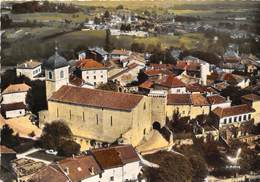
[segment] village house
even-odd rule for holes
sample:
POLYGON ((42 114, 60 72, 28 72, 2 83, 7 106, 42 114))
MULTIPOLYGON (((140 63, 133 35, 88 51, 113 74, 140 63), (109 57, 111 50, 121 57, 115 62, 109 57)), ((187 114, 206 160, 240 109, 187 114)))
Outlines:
POLYGON ((24 83, 20 84, 12 84, 7 87, 2 93, 2 97, 3 99, 1 105, 1 113, 7 118, 11 118, 15 117, 24 116, 26 113, 26 98, 27 94, 31 87, 24 83))
POLYGON ((241 99, 243 103, 247 104, 252 107, 255 111, 252 115, 253 120, 254 118, 254 123, 256 124, 260 122, 260 96, 259 96, 255 94, 249 94, 242 96, 241 99))
POLYGON ((16 70, 16 74, 18 77, 23 75, 24 76, 25 76, 32 80, 36 77, 42 73, 42 63, 35 60, 31 60, 33 59, 30 60, 25 62, 19 65, 17 65, 16 70))
POLYGON ((74 182, 109 182, 113 181, 117 182, 128 181, 136 181, 142 167, 140 163, 140 160, 138 155, 134 148, 130 145, 121 145, 105 148, 88 150, 77 156, 74 156, 67 158, 61 160, 44 167, 39 170, 29 179, 33 182, 45 182, 43 181, 54 182, 58 181, 61 182, 65 182, 69 181, 74 182))
POLYGON ((127 58, 131 55, 131 51, 123 50, 118 50, 116 49, 114 50, 110 53, 111 59, 116 59, 121 61, 127 58))
POLYGON ((234 125, 239 126, 241 123, 246 122, 252 119, 252 115, 255 111, 253 108, 248 105, 244 104, 240 105, 239 105, 222 108, 218 107, 213 110, 212 111, 212 115, 214 119, 215 124, 219 127, 225 126, 228 125, 234 125))
POLYGON ((108 61, 109 57, 109 53, 104 50, 103 48, 97 47, 92 47, 94 48, 90 48, 85 51, 82 51, 78 53, 78 60, 87 59, 92 59, 96 61, 106 63, 104 62, 108 61))
POLYGON ((81 76, 84 81, 94 86, 95 87, 101 84, 103 84, 107 83, 108 79, 108 74, 107 67, 100 63, 92 59, 82 59, 77 62, 76 67, 80 69, 81 71, 81 76))
POLYGON ((216 94, 217 95, 213 95, 207 96, 208 101, 210 105, 210 110, 213 110, 218 107, 223 108, 230 107, 231 105, 231 101, 228 97, 227 99, 224 97, 220 95, 216 94))
POLYGON ((194 119, 195 118, 199 115, 208 115, 210 111, 210 105, 205 97, 201 94, 168 94, 167 99, 167 101, 166 114, 168 118, 172 118, 174 114, 175 113, 179 113, 181 117, 190 117, 190 119, 194 119))

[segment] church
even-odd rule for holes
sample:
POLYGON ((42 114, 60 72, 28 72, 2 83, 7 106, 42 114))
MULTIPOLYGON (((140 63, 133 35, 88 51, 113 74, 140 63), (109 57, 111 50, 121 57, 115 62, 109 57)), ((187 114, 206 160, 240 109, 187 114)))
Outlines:
POLYGON ((67 60, 63 57, 59 55, 57 49, 55 54, 45 61, 43 65, 45 69, 46 80, 46 93, 48 104, 48 110, 39 111, 40 127, 43 127, 45 123, 51 122, 55 120, 63 120, 71 129, 76 141, 81 144, 85 142, 89 144, 93 141, 98 144, 111 143, 118 141, 136 146, 152 131, 154 122, 158 122, 162 126, 164 125, 166 114, 165 116, 166 96, 164 93, 151 94, 148 96, 100 90, 78 87, 74 86, 69 83, 69 66, 67 60))

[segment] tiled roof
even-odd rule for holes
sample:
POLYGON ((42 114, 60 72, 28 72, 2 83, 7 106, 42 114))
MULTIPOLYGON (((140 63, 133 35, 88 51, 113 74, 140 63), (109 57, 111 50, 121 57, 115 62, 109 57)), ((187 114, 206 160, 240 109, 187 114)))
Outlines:
POLYGON ((27 61, 19 65, 17 65, 17 68, 24 69, 31 69, 36 68, 36 67, 41 65, 43 63, 34 60, 31 60, 27 61))
POLYGON ((260 96, 259 96, 255 94, 248 94, 243 96, 240 98, 250 101, 259 101, 260 100, 260 96))
POLYGON ((30 180, 34 182, 64 182, 68 182, 68 178, 66 176, 56 164, 52 164, 47 166, 46 166, 42 168, 42 169, 38 171, 32 176, 30 180))
POLYGON ((215 114, 220 118, 231 116, 243 114, 247 113, 251 113, 255 111, 254 109, 249 106, 245 104, 241 105, 232 106, 227 108, 222 108, 218 107, 213 110, 212 112, 215 114))
POLYGON ((174 69, 180 70, 184 70, 186 69, 188 71, 199 71, 200 69, 200 64, 198 63, 191 62, 181 61, 177 61, 176 65, 173 66, 174 69))
POLYGON ((76 64, 77 67, 88 70, 89 69, 104 69, 105 67, 104 65, 92 59, 81 59, 83 60, 79 60, 76 64))
POLYGON ((131 111, 140 102, 143 97, 144 96, 133 94, 123 93, 108 91, 93 89, 82 88, 70 86, 62 86, 58 91, 53 94, 49 100, 54 101, 74 104, 102 108, 106 108, 110 109, 121 110, 131 111))
POLYGON ((189 94, 169 94, 167 97, 167 105, 190 105, 192 104, 191 99, 191 95, 189 94))
POLYGON ((156 70, 152 69, 150 70, 145 70, 144 73, 148 76, 156 76, 162 74, 162 71, 160 70, 156 70))
POLYGON ((192 94, 191 96, 192 104, 195 106, 208 106, 209 104, 206 98, 201 94, 192 94))
POLYGON ((71 181, 75 182, 83 180, 90 177, 101 173, 102 171, 98 164, 92 155, 79 155, 81 156, 76 156, 64 159, 58 162, 58 163, 64 171, 68 170, 68 175, 71 180, 71 181))
POLYGON ((0 152, 1 154, 5 154, 16 153, 14 150, 3 145, 0 145, 0 152))
POLYGON ((211 95, 213 96, 209 96, 207 97, 208 101, 212 106, 212 104, 216 104, 225 103, 226 102, 226 98, 220 95, 211 95))
POLYGON ((197 92, 204 93, 208 91, 207 87, 203 86, 198 83, 196 83, 192 84, 186 85, 187 90, 190 92, 197 92))
POLYGON ((27 92, 31 87, 24 83, 20 83, 22 84, 12 84, 7 87, 2 93, 3 94, 7 94, 19 92, 27 92))
POLYGON ((76 86, 82 86, 84 84, 84 80, 72 74, 69 76, 69 83, 76 86))
POLYGON ((153 85, 154 84, 153 81, 147 80, 138 86, 141 88, 148 89, 150 89, 153 85))
POLYGON ((139 158, 139 157, 134 149, 131 145, 121 145, 123 146, 119 146, 107 148, 97 149, 93 149, 92 152, 95 158, 98 162, 101 165, 102 169, 109 169, 115 167, 123 166, 125 164, 141 160, 139 158))
POLYGON ((172 75, 169 75, 165 78, 164 78, 157 83, 156 84, 170 88, 174 88, 185 87, 185 85, 181 80, 176 77, 172 75))
POLYGON ((26 105, 22 102, 16 102, 18 103, 3 104, 1 104, 1 110, 4 111, 9 111, 21 109, 26 109, 26 105))
POLYGON ((173 65, 171 64, 151 64, 148 66, 154 68, 152 69, 166 70, 166 69, 171 70, 173 69, 173 65))

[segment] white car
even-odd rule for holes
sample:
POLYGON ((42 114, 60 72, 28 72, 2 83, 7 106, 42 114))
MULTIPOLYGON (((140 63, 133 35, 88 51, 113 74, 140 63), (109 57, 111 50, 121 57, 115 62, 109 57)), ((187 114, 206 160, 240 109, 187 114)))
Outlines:
POLYGON ((45 153, 55 155, 57 155, 58 152, 52 149, 48 149, 50 150, 45 150, 45 153))

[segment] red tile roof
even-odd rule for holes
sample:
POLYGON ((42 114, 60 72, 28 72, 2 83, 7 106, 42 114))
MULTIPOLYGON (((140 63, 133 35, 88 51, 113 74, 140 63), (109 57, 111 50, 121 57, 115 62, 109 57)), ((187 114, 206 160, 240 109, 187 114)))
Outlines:
POLYGON ((213 110, 212 112, 218 116, 220 118, 231 116, 243 114, 250 113, 254 112, 255 110, 246 104, 242 104, 244 105, 239 105, 233 106, 226 108, 222 108, 218 107, 213 110))
POLYGON ((145 70, 144 73, 148 76, 156 76, 162 74, 162 71, 161 70, 157 70, 151 69, 149 70, 145 70))
POLYGON ((81 156, 76 156, 64 159, 59 161, 58 163, 65 173, 67 169, 68 171, 68 175, 70 179, 74 182, 80 181, 90 177, 101 173, 102 171, 98 164, 92 155, 79 155, 81 156))
POLYGON ((139 157, 134 149, 131 145, 123 145, 121 146, 112 147, 108 148, 94 149, 92 151, 93 155, 100 165, 101 165, 102 169, 108 169, 116 167, 122 166, 125 164, 141 160, 139 158, 139 157))
POLYGON ((226 102, 226 98, 220 95, 211 95, 213 96, 208 96, 207 98, 210 104, 213 105, 211 104, 216 104, 225 103, 226 102))
POLYGON ((31 178, 30 180, 34 182, 68 182, 69 180, 64 173, 57 165, 58 164, 53 164, 46 166, 41 169, 34 174, 31 178))
POLYGON ((154 84, 153 81, 147 80, 138 86, 141 88, 148 89, 152 88, 153 84, 154 84))
POLYGON ((1 93, 3 94, 7 94, 21 92, 27 92, 31 87, 24 83, 20 83, 22 84, 11 84, 1 93))
POLYGON ((171 64, 151 64, 148 66, 154 68, 152 69, 166 70, 172 70, 173 69, 173 65, 171 64))
POLYGON ((179 70, 184 70, 186 69, 188 71, 199 71, 200 69, 200 64, 198 63, 191 62, 181 61, 177 61, 176 66, 175 64, 173 68, 179 70))
POLYGON ((191 96, 192 104, 195 106, 208 106, 209 104, 206 98, 201 94, 192 94, 191 96))
POLYGON ((191 95, 189 94, 169 94, 167 97, 167 105, 190 105, 192 104, 191 99, 191 95))
POLYGON ((58 91, 54 92, 54 93, 49 100, 54 101, 74 104, 88 106, 96 107, 101 108, 105 108, 119 110, 123 110, 130 111, 137 106, 137 105, 141 100, 144 96, 133 94, 123 93, 108 91, 93 89, 84 88, 69 86, 62 86, 58 91))
POLYGON ((69 76, 69 83, 76 86, 82 86, 84 84, 84 80, 72 74, 69 76))
POLYGON ((92 59, 81 59, 83 60, 79 60, 76 64, 76 68, 77 67, 88 70, 95 69, 105 69, 106 67, 102 64, 92 59))
POLYGON ((195 84, 190 84, 186 86, 187 90, 190 92, 197 92, 204 93, 208 91, 207 87, 203 86, 198 83, 193 83, 195 84))
POLYGON ((157 83, 155 84, 163 86, 170 88, 175 88, 184 87, 186 86, 185 83, 184 83, 179 79, 176 77, 172 75, 169 75, 165 78, 164 78, 157 83))

